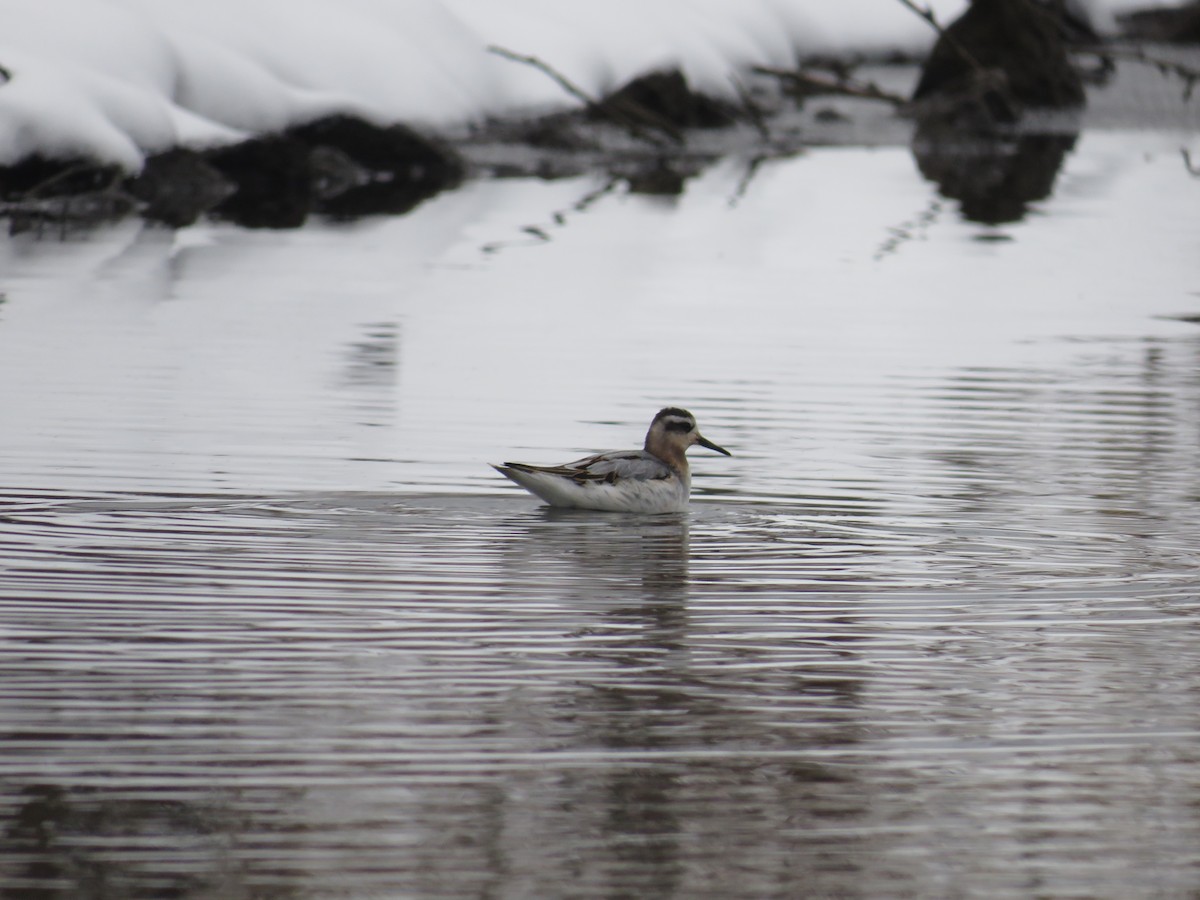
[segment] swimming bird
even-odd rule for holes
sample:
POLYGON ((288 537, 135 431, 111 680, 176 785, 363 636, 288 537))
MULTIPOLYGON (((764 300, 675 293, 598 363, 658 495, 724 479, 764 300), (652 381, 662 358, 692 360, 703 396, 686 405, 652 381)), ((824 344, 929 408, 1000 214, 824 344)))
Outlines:
POLYGON ((551 506, 600 510, 649 513, 676 512, 687 509, 690 491, 690 474, 685 452, 693 443, 732 457, 730 452, 701 436, 692 413, 676 407, 667 407, 656 414, 648 430, 642 450, 604 452, 559 466, 540 466, 511 462, 492 467, 551 506))

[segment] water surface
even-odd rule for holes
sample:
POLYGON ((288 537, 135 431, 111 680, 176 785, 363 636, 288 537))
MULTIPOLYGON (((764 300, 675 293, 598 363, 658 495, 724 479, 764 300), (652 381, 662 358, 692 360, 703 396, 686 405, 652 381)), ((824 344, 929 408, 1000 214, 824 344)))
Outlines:
POLYGON ((1200 552, 1195 541, 1200 479, 1200 291, 1196 275, 1196 181, 1179 151, 1200 151, 1192 132, 1087 131, 1066 154, 1052 192, 1013 222, 980 224, 923 178, 906 147, 822 148, 785 161, 728 160, 701 173, 679 198, 641 197, 602 177, 474 182, 404 218, 259 233, 210 224, 175 233, 129 224, 58 241, 13 237, 0 244, 0 834, 0 883, 11 896, 1112 896, 1189 897, 1200 887, 1200 552), (592 450, 636 445, 656 408, 684 404, 733 459, 696 451, 691 513, 649 517, 548 511, 494 475, 488 460, 562 461, 592 450))

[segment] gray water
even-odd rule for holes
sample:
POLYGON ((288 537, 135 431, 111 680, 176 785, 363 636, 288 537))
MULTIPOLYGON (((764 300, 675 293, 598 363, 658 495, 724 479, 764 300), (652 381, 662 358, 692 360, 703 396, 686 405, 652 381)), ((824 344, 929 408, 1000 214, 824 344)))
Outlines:
POLYGON ((678 198, 642 197, 605 178, 475 181, 403 218, 258 233, 210 223, 175 233, 131 223, 63 238, 7 237, 0 247, 0 884, 9 897, 400 897, 1195 896, 1200 887, 1200 296, 1197 180, 1180 153, 1200 159, 1195 131, 1087 131, 1066 155, 1052 192, 1011 222, 981 225, 921 176, 907 147, 830 147, 775 161, 728 159, 703 171, 678 198), (684 404, 733 459, 694 451, 691 513, 650 517, 548 510, 492 473, 487 461, 560 462, 593 450, 637 445, 655 409, 684 404))

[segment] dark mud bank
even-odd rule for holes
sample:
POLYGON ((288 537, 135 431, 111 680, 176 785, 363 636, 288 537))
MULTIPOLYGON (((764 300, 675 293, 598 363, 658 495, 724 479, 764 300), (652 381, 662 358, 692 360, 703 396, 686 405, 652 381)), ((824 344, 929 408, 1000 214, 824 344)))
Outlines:
POLYGON ((462 156, 449 145, 399 124, 383 128, 350 116, 334 116, 230 146, 201 151, 175 148, 148 158, 142 171, 135 176, 84 160, 52 160, 36 157, 0 170, 0 207, 17 231, 43 223, 84 223, 135 214, 176 227, 189 225, 207 213, 249 227, 287 228, 301 226, 312 213, 341 217, 407 212, 424 199, 459 182, 466 171, 462 156))
POLYGON ((0 212, 17 231, 52 225, 86 224, 134 215, 180 228, 208 215, 248 227, 297 228, 313 214, 339 218, 405 213, 433 194, 456 187, 468 174, 558 176, 601 165, 654 192, 677 190, 692 154, 711 160, 720 151, 694 151, 687 136, 703 130, 734 131, 757 114, 750 102, 740 106, 692 90, 681 72, 672 69, 640 76, 605 98, 584 103, 579 109, 522 120, 490 120, 453 136, 432 136, 400 124, 381 126, 347 115, 332 116, 233 145, 205 150, 174 148, 149 157, 137 176, 84 159, 31 158, 0 170, 0 212), (494 153, 497 146, 526 152, 494 153), (662 165, 667 156, 675 160, 671 167, 662 165))

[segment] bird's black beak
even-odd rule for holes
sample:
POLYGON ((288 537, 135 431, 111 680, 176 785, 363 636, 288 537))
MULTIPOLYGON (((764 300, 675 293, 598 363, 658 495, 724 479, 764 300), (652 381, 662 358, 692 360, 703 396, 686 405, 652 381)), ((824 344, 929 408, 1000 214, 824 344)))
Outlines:
POLYGON ((732 456, 731 452, 723 448, 700 435, 697 435, 695 441, 699 445, 715 451, 727 456, 732 456))

